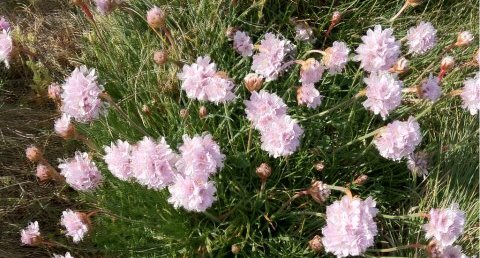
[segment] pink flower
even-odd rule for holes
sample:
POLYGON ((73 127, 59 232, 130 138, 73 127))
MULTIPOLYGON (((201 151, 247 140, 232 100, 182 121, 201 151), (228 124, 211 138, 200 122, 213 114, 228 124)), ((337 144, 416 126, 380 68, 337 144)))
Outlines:
POLYGON ((303 84, 297 91, 297 100, 300 106, 301 105, 305 105, 309 108, 313 108, 313 109, 317 107, 321 104, 323 97, 320 93, 314 86, 313 84, 303 84))
POLYGON ((334 41, 332 47, 326 48, 322 61, 331 74, 336 74, 341 72, 345 67, 348 61, 348 57, 350 50, 344 42, 334 41))
POLYGON ((169 203, 172 203, 175 208, 182 207, 188 211, 203 212, 207 209, 212 206, 213 202, 216 200, 215 196, 216 188, 213 182, 194 179, 190 177, 185 177, 181 175, 177 175, 174 184, 168 187, 171 196, 168 200, 169 203))
POLYGON ((71 138, 75 135, 75 128, 72 122, 71 123, 71 118, 68 114, 63 113, 61 117, 56 120, 55 119, 54 128, 55 133, 61 137, 66 139, 71 138))
POLYGON ((113 175, 121 180, 125 181, 133 177, 133 174, 130 162, 131 162, 131 154, 132 148, 130 144, 126 141, 117 140, 116 143, 111 142, 111 146, 104 146, 105 152, 104 159, 110 171, 113 175))
POLYGON ((364 200, 347 196, 343 196, 341 200, 335 202, 327 207, 326 212, 326 224, 322 229, 323 236, 322 241, 326 252, 330 252, 338 257, 355 256, 360 256, 370 247, 374 245, 374 238, 378 233, 376 224, 374 218, 378 212, 375 201, 370 197, 364 200))
POLYGON ((35 246, 39 244, 41 240, 41 238, 39 230, 39 226, 37 221, 33 222, 31 222, 27 227, 21 230, 21 241, 22 245, 33 246, 35 246))
POLYGON ((96 6, 98 11, 102 14, 105 15, 111 12, 123 2, 122 0, 94 0, 96 6))
POLYGON ((74 189, 80 191, 87 191, 92 190, 98 187, 101 183, 103 178, 100 172, 96 166, 87 153, 76 152, 74 157, 70 159, 65 160, 58 166, 61 170, 61 174, 65 177, 67 183, 74 189))
POLYGON ((3 31, 0 31, 0 62, 4 62, 6 68, 9 68, 9 63, 11 56, 11 55, 13 48, 13 41, 11 37, 9 32, 5 30, 1 30, 3 31))
POLYGON ((313 35, 313 31, 312 29, 307 23, 303 22, 297 22, 295 26, 295 39, 299 41, 312 42, 316 39, 314 37, 313 35))
POLYGON ((186 92, 188 98, 196 99, 203 101, 207 100, 216 103, 224 103, 233 100, 235 96, 233 92, 234 84, 230 79, 224 78, 217 73, 216 64, 211 61, 210 57, 206 56, 204 57, 198 57, 197 62, 190 65, 184 65, 181 73, 178 74, 178 77, 182 82, 181 88, 186 92))
POLYGON ((396 75, 391 74, 386 72, 380 72, 378 73, 371 73, 369 77, 364 79, 364 82, 367 84, 366 91, 367 100, 363 102, 363 106, 367 109, 371 111, 375 114, 380 114, 383 119, 385 120, 389 113, 401 104, 403 82, 397 79, 396 75))
POLYGON ((280 35, 280 37, 272 33, 267 33, 264 38, 261 42, 258 48, 259 52, 253 56, 253 60, 251 69, 256 73, 261 75, 265 77, 266 81, 276 80, 281 73, 289 66, 284 64, 291 60, 295 49, 295 46, 289 41, 285 39, 280 35))
POLYGON ((148 137, 144 137, 133 149, 131 155, 131 166, 133 174, 139 183, 153 189, 160 190, 171 184, 174 180, 175 170, 175 163, 178 159, 177 154, 174 153, 163 137, 157 142, 148 137))
POLYGON ((414 152, 415 148, 420 144, 422 138, 419 125, 413 116, 406 121, 403 122, 399 121, 395 121, 380 129, 380 133, 375 138, 373 142, 380 153, 385 158, 397 161, 405 157, 414 152))
POLYGON ((25 149, 25 154, 28 160, 32 162, 37 162, 43 160, 43 154, 41 150, 37 147, 33 145, 30 146, 25 149))
POLYGON ((54 254, 53 257, 54 258, 75 258, 68 252, 66 252, 65 255, 54 254))
POLYGON ((464 226, 466 218, 464 212, 460 210, 458 204, 454 203, 449 208, 445 209, 431 209, 429 213, 429 219, 428 223, 423 225, 423 229, 425 230, 426 234, 425 236, 427 240, 433 238, 440 246, 444 247, 452 245, 455 240, 463 233, 464 226))
POLYGON ((261 142, 262 140, 261 148, 269 153, 269 155, 275 158, 282 156, 285 157, 290 155, 294 153, 300 144, 300 139, 303 133, 303 130, 298 124, 295 120, 291 119, 287 114, 283 116, 275 117, 272 121, 268 123, 266 127, 261 129, 261 142))
POLYGON ((5 30, 5 31, 9 31, 11 26, 9 22, 4 16, 0 16, 0 31, 5 30))
POLYGON ((302 84, 314 84, 318 82, 321 78, 325 69, 322 64, 316 60, 312 58, 310 58, 304 61, 303 60, 300 71, 300 75, 302 84))
POLYGON ((179 148, 181 156, 176 165, 178 171, 187 176, 196 178, 200 178, 206 181, 210 175, 214 174, 219 170, 223 168, 225 157, 221 152, 219 145, 215 142, 210 134, 205 134, 202 136, 195 136, 191 138, 187 135, 183 135, 183 143, 179 148))
POLYGON ((87 221, 86 214, 78 212, 75 212, 69 209, 62 212, 61 220, 61 224, 66 230, 65 235, 73 238, 73 242, 76 243, 80 242, 82 240, 89 230, 89 226, 87 221))
POLYGON ((56 83, 52 83, 48 88, 48 97, 53 100, 56 101, 60 100, 61 92, 61 87, 60 85, 56 83))
POLYGON ((160 28, 165 25, 166 15, 166 13, 160 8, 156 6, 152 7, 147 13, 147 23, 153 28, 160 28))
POLYGON ((45 181, 50 179, 50 171, 49 173, 50 168, 47 165, 43 164, 39 163, 41 164, 38 164, 36 170, 36 174, 37 178, 41 181, 45 181))
POLYGON ((430 74, 427 80, 423 82, 423 83, 420 88, 419 94, 421 98, 429 100, 433 102, 437 101, 440 96, 441 96, 442 90, 440 86, 440 81, 438 77, 435 77, 430 74))
POLYGON ((422 22, 418 26, 410 28, 407 33, 407 43, 409 47, 409 53, 413 53, 417 55, 424 54, 435 46, 437 40, 436 35, 436 30, 430 22, 422 22))
POLYGON ((246 32, 238 31, 236 31, 236 32, 233 39, 233 45, 235 50, 241 55, 245 57, 251 56, 253 53, 253 45, 251 39, 246 32))
POLYGON ((271 121, 277 117, 283 116, 287 114, 287 107, 281 98, 274 93, 269 93, 264 90, 259 91, 261 92, 251 92, 250 100, 244 101, 246 108, 247 119, 250 120, 256 129, 261 130, 267 126, 271 121))
POLYGON ((435 258, 468 258, 468 256, 467 256, 462 253, 462 249, 460 245, 459 247, 458 245, 456 246, 448 246, 442 249, 441 254, 440 253, 439 257, 432 257, 435 258))
POLYGON ((396 62, 401 52, 400 49, 400 42, 396 41, 392 29, 388 29, 382 30, 381 25, 376 25, 373 30, 369 29, 366 36, 362 36, 362 42, 356 50, 357 56, 355 56, 355 60, 361 62, 361 66, 364 70, 369 72, 384 71, 392 67, 396 62))
POLYGON ((61 95, 62 99, 62 111, 75 119, 76 121, 85 123, 99 118, 100 114, 104 113, 105 109, 105 105, 100 98, 103 88, 97 81, 97 77, 94 69, 89 69, 85 66, 81 66, 76 68, 66 80, 63 86, 63 91, 61 95))
POLYGON ((480 109, 480 72, 477 72, 474 78, 469 78, 464 81, 464 86, 460 95, 463 101, 463 103, 462 107, 470 112, 471 115, 476 115, 480 109))

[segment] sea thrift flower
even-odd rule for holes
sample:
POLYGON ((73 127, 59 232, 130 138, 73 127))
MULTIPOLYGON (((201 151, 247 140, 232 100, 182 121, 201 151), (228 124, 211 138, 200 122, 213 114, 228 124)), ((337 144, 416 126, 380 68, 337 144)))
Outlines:
POLYGON ((238 53, 244 57, 252 56, 253 52, 253 44, 251 40, 251 39, 246 32, 240 31, 236 31, 236 32, 233 38, 233 44, 234 48, 237 52, 238 53))
POLYGON ((460 210, 458 204, 454 203, 449 208, 443 209, 431 209, 429 213, 429 219, 428 223, 423 225, 423 229, 424 229, 426 233, 425 237, 428 239, 432 238, 442 247, 450 246, 463 232, 465 222, 466 218, 464 212, 460 210))
POLYGON ((48 166, 43 164, 38 164, 36 170, 36 175, 38 179, 42 182, 51 179, 50 173, 49 170, 50 170, 48 166))
POLYGON ((314 84, 318 82, 321 78, 323 74, 324 70, 324 68, 322 64, 316 60, 312 58, 310 58, 306 60, 301 62, 300 77, 301 77, 300 81, 304 84, 314 84))
POLYGON ((407 168, 418 176, 422 176, 425 179, 428 175, 429 174, 428 169, 428 154, 425 152, 418 152, 416 153, 412 153, 408 155, 407 164, 407 168))
POLYGON ((183 135, 183 143, 179 148, 181 157, 176 164, 177 170, 185 175, 196 178, 201 178, 205 181, 208 179, 209 175, 212 175, 223 168, 225 157, 221 152, 220 147, 213 139, 213 137, 209 134, 205 134, 202 136, 195 136, 191 138, 187 135, 183 135))
POLYGON ((480 72, 477 72, 474 78, 469 78, 464 81, 464 86, 460 95, 463 101, 462 107, 470 112, 471 115, 476 115, 480 109, 480 72))
POLYGON ((56 83, 52 83, 48 88, 48 97, 53 100, 55 101, 59 101, 61 98, 61 87, 60 85, 56 83))
POLYGON ((73 138, 75 135, 75 128, 72 122, 71 123, 71 118, 68 114, 63 113, 61 117, 56 120, 55 119, 54 128, 55 133, 61 137, 66 139, 73 138))
POLYGON ((295 25, 295 40, 301 41, 310 42, 314 41, 313 32, 312 28, 306 23, 304 22, 297 22, 295 25))
POLYGON ((263 82, 264 79, 263 76, 258 75, 254 73, 250 73, 246 75, 244 79, 245 86, 250 92, 255 91, 257 91, 261 89, 263 82))
POLYGON ((32 145, 33 146, 28 147, 25 151, 26 157, 32 162, 37 162, 43 159, 43 154, 41 150, 37 147, 32 145))
POLYGON ((375 138, 373 142, 380 153, 385 158, 397 161, 411 154, 420 143, 422 138, 419 125, 413 116, 406 121, 395 121, 389 124, 380 130, 380 133, 375 138))
POLYGON ((327 184, 326 184, 321 181, 315 181, 308 189, 307 191, 310 196, 318 203, 325 203, 325 202, 330 195, 331 191, 327 184))
POLYGON ((378 233, 376 224, 374 218, 378 212, 375 201, 370 197, 364 200, 347 196, 343 196, 341 200, 336 201, 327 207, 326 214, 326 224, 322 229, 323 236, 322 241, 326 252, 330 252, 338 257, 355 256, 360 256, 370 247, 374 245, 374 238, 378 233))
POLYGON ((31 222, 27 227, 21 230, 21 241, 22 245, 33 246, 39 245, 41 241, 41 238, 39 230, 39 226, 37 221, 33 222, 31 222))
POLYGON ((460 33, 459 32, 455 46, 460 47, 466 46, 472 43, 474 38, 474 37, 471 32, 467 31, 464 31, 460 33))
POLYGON ((267 33, 264 38, 261 42, 258 48, 259 52, 253 56, 253 60, 251 69, 256 73, 261 75, 265 77, 266 81, 276 80, 281 73, 289 66, 284 63, 291 60, 295 49, 295 46, 289 41, 285 39, 280 35, 280 37, 272 33, 267 33))
POLYGON ((311 249, 315 252, 320 253, 323 249, 322 239, 319 235, 315 235, 308 243, 310 248, 311 249))
POLYGON ((313 108, 313 109, 317 107, 321 104, 323 97, 320 93, 314 86, 313 84, 303 84, 302 86, 297 89, 297 100, 300 106, 301 105, 305 105, 309 108, 313 108))
POLYGON ((247 118, 250 120, 256 129, 261 130, 267 127, 270 122, 277 117, 283 116, 287 114, 287 107, 283 100, 274 93, 269 93, 264 90, 259 91, 261 92, 252 92, 249 100, 245 101, 247 118))
POLYGON ((169 55, 167 51, 163 50, 159 51, 155 51, 154 54, 153 58, 154 62, 158 65, 162 65, 166 63, 168 61, 169 55))
POLYGON ((255 172, 262 182, 266 182, 266 180, 270 177, 272 170, 270 166, 266 163, 262 163, 259 167, 257 167, 255 172))
POLYGON ((9 32, 5 30, 1 31, 0 32, 0 62, 4 62, 6 68, 9 68, 9 63, 11 56, 11 55, 13 48, 13 41, 11 37, 9 32))
POLYGON ((123 2, 122 0, 94 0, 96 6, 98 11, 102 14, 105 15, 111 12, 123 2))
POLYGON ((103 178, 100 172, 96 166, 87 153, 76 152, 74 157, 63 161, 59 166, 61 173, 65 178, 67 183, 74 189, 80 191, 87 191, 92 190, 96 188, 100 185, 103 178))
POLYGON ((348 61, 348 57, 350 50, 344 42, 334 41, 332 47, 326 48, 322 61, 331 74, 336 74, 341 72, 345 67, 348 61))
POLYGON ((168 187, 171 196, 168 200, 169 203, 172 203, 175 208, 182 207, 188 211, 203 212, 207 210, 213 203, 216 199, 214 195, 215 195, 216 189, 215 184, 209 181, 197 180, 193 178, 189 177, 185 177, 181 175, 177 175, 174 184, 168 187))
POLYGON ((381 25, 376 25, 373 30, 369 29, 366 36, 362 36, 362 42, 356 50, 357 56, 355 56, 355 60, 361 62, 361 67, 366 71, 370 72, 383 71, 387 70, 393 66, 397 60, 400 54, 400 42, 396 41, 392 29, 388 29, 382 30, 381 25))
POLYGON ((156 6, 152 7, 147 13, 147 23, 153 28, 160 28, 164 26, 165 25, 166 17, 166 13, 160 8, 156 6))
POLYGON ((144 137, 133 149, 131 155, 131 168, 134 176, 140 184, 156 190, 160 190, 173 183, 174 179, 175 169, 174 165, 178 158, 176 154, 171 149, 163 137, 157 142, 148 137, 144 137))
POLYGON ((437 40, 436 35, 436 30, 430 22, 422 22, 418 26, 410 28, 407 33, 407 43, 409 47, 409 53, 413 53, 417 55, 424 54, 435 46, 437 40))
POLYGON ((78 243, 82 240, 89 230, 89 223, 85 213, 75 212, 69 209, 62 212, 61 221, 61 225, 65 227, 66 231, 65 234, 70 237, 72 237, 74 243, 78 243))
POLYGON ((104 113, 105 109, 105 105, 100 98, 103 88, 102 86, 98 84, 95 69, 89 69, 85 66, 80 66, 75 69, 70 76, 66 79, 61 96, 62 100, 62 111, 69 115, 77 121, 85 123, 99 118, 100 114, 104 113))
MULTIPOLYGON (((462 253, 462 249, 461 246, 455 245, 457 246, 448 246, 442 249, 440 256, 438 258, 467 258, 469 257, 462 253)), ((438 257, 434 257, 436 258, 438 257)))
POLYGON ((65 255, 54 254, 53 257, 54 258, 75 258, 68 252, 66 252, 65 255))
POLYGON ((5 30, 5 31, 9 31, 11 26, 9 22, 4 16, 0 16, 0 31, 5 30))
POLYGON ((437 101, 438 99, 441 95, 440 79, 437 77, 432 76, 432 74, 430 74, 428 79, 426 79, 418 89, 418 94, 421 98, 432 101, 433 102, 437 101))
POLYGON ((394 66, 390 69, 389 68, 389 72, 398 73, 396 74, 401 74, 407 72, 409 69, 409 61, 404 57, 402 57, 398 59, 394 66))
POLYGON ((105 152, 104 159, 110 171, 113 175, 121 180, 125 181, 133 177, 132 169, 130 164, 132 147, 127 141, 116 140, 118 141, 116 143, 112 142, 110 146, 104 146, 105 152))
POLYGON ((262 140, 261 148, 269 153, 269 155, 275 158, 282 156, 285 157, 290 155, 294 153, 300 144, 300 139, 303 134, 303 129, 299 126, 297 122, 290 118, 290 116, 284 115, 285 116, 276 117, 264 128, 261 129, 261 142, 262 140))
POLYGON ((442 58, 440 67, 442 71, 446 71, 444 72, 451 70, 455 64, 455 59, 454 61, 453 57, 447 55, 443 58, 442 58))
POLYGON ((371 73, 369 77, 364 79, 364 82, 367 84, 366 91, 367 100, 363 102, 363 106, 367 109, 371 111, 375 114, 380 114, 383 119, 385 120, 389 113, 401 104, 401 98, 402 92, 403 82, 397 79, 396 75, 391 74, 386 72, 380 72, 378 73, 371 73))

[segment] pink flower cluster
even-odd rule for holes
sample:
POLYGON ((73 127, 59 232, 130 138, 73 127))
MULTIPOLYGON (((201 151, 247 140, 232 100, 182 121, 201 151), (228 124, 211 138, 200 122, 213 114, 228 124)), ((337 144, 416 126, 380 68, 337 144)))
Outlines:
POLYGON ((326 48, 322 61, 325 66, 329 71, 329 73, 334 74, 340 73, 345 67, 348 61, 348 57, 350 50, 344 42, 334 41, 332 47, 326 48))
POLYGON ((375 201, 370 197, 364 200, 347 196, 343 196, 341 200, 336 201, 327 207, 326 214, 326 224, 322 229, 323 236, 322 241, 326 252, 330 252, 338 257, 355 256, 361 255, 370 247, 374 245, 374 238, 378 233, 376 224, 374 218, 378 212, 375 201))
POLYGON ((480 109, 480 72, 477 72, 474 78, 468 78, 468 79, 464 81, 464 87, 462 88, 462 92, 460 95, 463 101, 463 103, 462 107, 470 112, 471 115, 476 115, 480 109))
POLYGON ((299 104, 301 105, 305 105, 309 108, 313 108, 313 109, 317 107, 321 104, 323 97, 320 93, 315 87, 314 84, 302 84, 302 86, 301 87, 297 89, 297 99, 299 104))
POLYGON ((234 85, 233 81, 228 78, 226 78, 217 72, 216 64, 211 61, 210 57, 207 56, 203 57, 198 57, 196 63, 189 65, 184 65, 181 73, 178 74, 178 78, 182 81, 181 87, 186 93, 189 98, 196 99, 202 101, 208 101, 216 103, 224 103, 233 100, 235 96, 233 92, 234 85))
POLYGON ((22 229, 20 233, 21 235, 21 243, 24 245, 30 246, 37 245, 40 240, 40 235, 39 226, 37 221, 29 223, 29 224, 26 228, 22 229))
POLYGON ((259 93, 253 91, 249 101, 245 101, 247 117, 252 123, 254 127, 260 131, 262 143, 261 145, 262 149, 266 151, 272 156, 276 158, 282 156, 287 156, 295 152, 300 144, 300 139, 303 133, 303 129, 291 117, 287 115, 287 109, 282 99, 275 94, 261 90, 259 93))
POLYGON ((413 53, 417 55, 424 54, 435 46, 437 40, 436 35, 436 30, 430 22, 422 22, 418 26, 410 28, 407 33, 407 43, 409 47, 409 53, 413 53))
POLYGON ((0 62, 4 62, 6 68, 9 68, 9 63, 11 56, 11 55, 13 48, 13 41, 10 35, 10 32, 6 30, 0 30, 0 62))
POLYGON ((74 157, 70 159, 65 160, 57 166, 61 169, 61 173, 65 178, 67 183, 74 189, 80 191, 87 191, 92 190, 98 187, 101 183, 103 178, 100 172, 96 166, 87 153, 76 152, 74 157))
POLYGON ((74 134, 75 130, 74 126, 69 115, 65 113, 63 113, 61 117, 55 120, 54 126, 54 130, 57 135, 64 138, 68 138, 74 134))
POLYGON ((5 30, 5 31, 9 31, 11 27, 10 23, 9 22, 4 16, 0 16, 0 31, 5 30))
POLYGON ((105 15, 111 12, 117 7, 121 4, 122 4, 123 0, 94 0, 96 6, 98 11, 102 14, 105 15))
POLYGON ((258 48, 258 52, 253 56, 253 60, 251 69, 256 73, 265 77, 266 81, 272 81, 277 79, 283 72, 288 66, 288 61, 290 61, 295 50, 295 46, 288 40, 284 39, 281 35, 278 36, 272 33, 267 33, 264 38, 260 43, 258 48))
POLYGON ((89 231, 89 226, 86 221, 85 214, 77 212, 68 209, 64 211, 63 210, 61 220, 61 225, 65 227, 66 231, 65 234, 70 237, 72 237, 74 243, 80 242, 89 231))
POLYGON ((428 239, 433 238, 437 244, 442 247, 446 247, 452 245, 458 237, 462 234, 466 218, 464 212, 460 210, 458 204, 452 204, 449 208, 443 209, 431 209, 429 213, 429 220, 427 224, 423 225, 423 229, 424 229, 426 233, 425 237, 428 239))
POLYGON ((385 120, 389 113, 401 104, 403 82, 397 79, 396 75, 385 72, 380 72, 376 73, 371 73, 368 78, 365 78, 364 81, 367 85, 366 92, 367 100, 364 101, 363 104, 365 108, 371 110, 375 114, 380 114, 383 119, 385 120))
POLYGON ((428 78, 421 84, 419 95, 420 93, 421 98, 434 102, 437 101, 440 96, 441 96, 442 90, 440 86, 440 79, 437 77, 433 77, 431 73, 428 78))
POLYGON ((254 47, 251 39, 246 32, 240 31, 236 31, 236 32, 233 38, 233 44, 234 48, 237 52, 238 53, 244 57, 252 56, 253 52, 253 47, 254 47))
POLYGON ((433 258, 467 258, 469 257, 462 253, 462 251, 461 247, 457 245, 458 246, 448 246, 446 247, 441 250, 439 255, 438 256, 431 257, 433 258))
POLYGON ((325 68, 324 67, 321 63, 316 60, 312 58, 310 58, 304 61, 303 62, 300 71, 300 81, 304 84, 314 84, 320 81, 321 78, 323 74, 325 68))
POLYGON ((422 138, 419 125, 413 116, 406 121, 395 121, 380 129, 380 132, 373 141, 381 156, 392 160, 397 161, 405 157, 414 152, 415 148, 420 144, 422 138))
POLYGON ((126 181, 133 177, 133 174, 131 164, 131 158, 132 146, 126 141, 117 140, 116 144, 112 142, 110 146, 105 146, 104 148, 105 152, 104 159, 106 163, 108 168, 113 175, 121 180, 126 181))
POLYGON ((362 42, 356 50, 357 55, 354 59, 361 62, 361 68, 368 72, 385 71, 392 67, 396 62, 401 52, 400 49, 400 42, 395 40, 392 29, 388 29, 382 30, 381 25, 376 25, 373 30, 369 29, 366 36, 362 36, 362 42))

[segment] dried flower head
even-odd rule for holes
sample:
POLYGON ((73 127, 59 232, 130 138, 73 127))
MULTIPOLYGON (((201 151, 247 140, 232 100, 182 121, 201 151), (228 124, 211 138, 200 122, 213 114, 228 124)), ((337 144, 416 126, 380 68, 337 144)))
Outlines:
POLYGON ((244 79, 245 87, 251 92, 260 90, 263 84, 264 78, 263 76, 255 74, 256 73, 250 73, 246 75, 244 79))
POLYGON ((179 113, 180 117, 184 119, 188 117, 189 114, 188 109, 182 108, 184 109, 180 109, 179 113))
POLYGON ((313 251, 317 253, 320 253, 323 249, 322 239, 319 235, 315 235, 308 243, 310 248, 313 251))
POLYGON ((415 27, 410 28, 407 33, 407 43, 409 47, 409 53, 414 53, 412 54, 418 55, 425 54, 426 52, 434 47, 437 41, 436 34, 436 30, 430 22, 425 22, 421 21, 420 24, 415 27))
POLYGON ((401 74, 406 73, 409 69, 409 61, 404 57, 400 57, 395 64, 389 71, 394 73, 401 74))
POLYGON ((388 29, 382 30, 381 25, 376 25, 373 30, 369 29, 366 36, 362 36, 362 42, 356 50, 355 60, 361 62, 361 67, 366 71, 370 72, 383 71, 387 70, 393 66, 397 60, 401 52, 400 49, 400 42, 395 40, 392 29, 388 29))
POLYGON ((123 3, 123 0, 94 0, 96 6, 98 11, 103 15, 105 15, 111 12, 123 3))
POLYGON ((460 95, 460 98, 461 96, 463 102, 462 106, 464 109, 469 111, 471 115, 476 115, 480 109, 480 72, 477 72, 474 78, 467 78, 464 82, 464 86, 460 95))
POLYGON ((342 17, 340 12, 339 11, 335 11, 332 16, 331 21, 332 24, 338 24, 341 20, 342 17))
POLYGON ((314 181, 307 191, 310 196, 318 203, 322 204, 323 203, 327 200, 330 195, 331 191, 327 184, 326 184, 321 181, 314 181))
POLYGON ((204 106, 200 106, 199 111, 199 117, 202 118, 202 119, 207 117, 208 113, 208 111, 206 107, 204 106))
POLYGON ((226 36, 229 41, 233 41, 235 35, 238 30, 238 28, 232 26, 228 26, 225 32, 225 34, 226 36))
POLYGON ((240 253, 241 249, 241 246, 238 244, 233 244, 231 247, 231 251, 233 254, 237 254, 240 253))
POLYGON ((287 107, 283 100, 274 93, 269 93, 264 90, 257 92, 252 92, 250 99, 245 101, 247 118, 251 121, 254 127, 259 130, 262 130, 268 126, 271 122, 271 121, 277 117, 283 116, 287 114, 287 107))
POLYGON ((167 188, 172 196, 168 200, 175 208, 182 207, 188 211, 203 212, 207 210, 213 203, 216 199, 215 196, 216 188, 213 182, 207 181, 199 180, 189 177, 185 177, 181 175, 177 175, 173 184, 167 188))
POLYGON ((397 161, 411 154, 420 143, 422 138, 419 125, 413 116, 406 121, 399 121, 397 120, 389 124, 380 130, 380 133, 375 138, 373 142, 380 153, 385 158, 397 161))
POLYGON ((21 237, 21 241, 22 245, 33 246, 38 246, 41 242, 42 241, 41 236, 39 230, 39 226, 37 221, 28 224, 28 226, 20 231, 21 237))
POLYGON ((262 182, 264 182, 270 177, 272 170, 270 166, 266 163, 262 163, 261 165, 256 168, 256 172, 257 176, 261 179, 262 182))
POLYGON ((48 96, 51 100, 56 101, 60 101, 61 99, 61 86, 57 83, 53 83, 49 85, 48 90, 48 96))
POLYGON ((247 33, 242 31, 237 30, 233 38, 233 46, 237 53, 239 53, 241 56, 246 57, 251 56, 253 53, 253 47, 254 47, 251 39, 247 33))
POLYGON ((364 184, 368 181, 368 176, 363 174, 363 175, 358 176, 354 181, 353 184, 357 185, 361 185, 360 186, 364 184))
POLYGON ((300 75, 302 84, 314 84, 321 80, 325 67, 319 62, 313 58, 310 58, 306 60, 301 62, 300 75))
POLYGON ((9 31, 11 27, 10 23, 9 22, 4 16, 0 16, 0 31, 5 30, 5 31, 9 31))
POLYGON ((350 50, 344 42, 334 41, 332 47, 326 48, 322 61, 331 74, 336 74, 342 72, 342 71, 345 67, 348 61, 348 57, 350 50))
POLYGON ((323 171, 325 169, 325 165, 324 161, 321 161, 317 163, 314 166, 315 170, 317 170, 319 172, 323 171))
POLYGON ((276 117, 269 123, 264 127, 266 128, 261 128, 261 142, 262 140, 261 148, 269 153, 269 155, 275 158, 282 156, 285 157, 290 155, 294 153, 300 144, 300 140, 303 134, 303 130, 298 124, 295 120, 291 119, 289 115, 283 115, 285 116, 276 117))
POLYGON ((455 46, 460 47, 466 46, 471 44, 473 42, 474 38, 473 34, 469 31, 464 31, 460 33, 459 33, 457 37, 457 41, 455 42, 455 46))
POLYGON ((0 62, 4 62, 5 65, 8 70, 9 67, 9 63, 13 49, 13 41, 9 31, 5 30, 1 30, 0 33, 0 62))
POLYGON ((428 153, 423 151, 413 153, 408 156, 407 163, 407 168, 412 172, 418 176, 422 176, 425 179, 428 175, 429 174, 428 169, 428 153))
POLYGON ((164 50, 159 50, 161 51, 155 51, 153 57, 154 62, 158 65, 162 65, 165 64, 168 60, 169 56, 168 52, 164 50))
POLYGON ((65 139, 67 139, 74 138, 76 134, 75 127, 71 120, 71 118, 68 114, 63 113, 61 117, 56 120, 55 121, 54 126, 54 130, 56 134, 65 139))
POLYGON ((464 212, 460 210, 458 204, 454 203, 449 208, 443 209, 431 209, 429 213, 429 219, 428 223, 423 225, 423 229, 424 229, 426 233, 425 237, 428 239, 432 238, 442 247, 450 246, 463 232, 465 222, 466 218, 464 212))
POLYGON ((83 213, 77 212, 68 209, 62 212, 61 220, 61 224, 66 230, 66 236, 72 237, 74 243, 78 243, 82 240, 89 230, 89 226, 90 222, 88 220, 87 215, 83 213))
POLYGON ((313 35, 313 31, 311 27, 305 22, 296 22, 295 25, 295 40, 300 41, 309 42, 313 42, 315 39, 313 35))
POLYGON ((43 158, 43 152, 37 147, 33 145, 27 148, 25 152, 26 154, 27 159, 32 162, 37 162, 42 160, 43 158))
POLYGON ((166 18, 166 12, 162 9, 156 6, 152 7, 147 13, 147 22, 149 25, 150 26, 155 29, 161 28, 165 26, 166 18))
POLYGON ((419 97, 433 102, 437 101, 440 96, 441 96, 442 92, 442 90, 440 84, 440 80, 438 77, 434 77, 431 73, 428 78, 418 87, 417 92, 419 97))
POLYGON ((302 86, 297 89, 297 101, 299 105, 305 105, 309 108, 313 109, 317 107, 321 104, 323 97, 320 93, 314 86, 314 84, 303 84, 302 86))
POLYGON ((133 177, 133 174, 131 166, 131 158, 132 146, 126 141, 117 140, 116 143, 112 142, 110 146, 105 146, 104 148, 105 152, 104 159, 110 172, 116 177, 121 180, 125 181, 133 177))
POLYGON ((103 178, 100 172, 96 166, 87 153, 83 153, 77 151, 74 157, 69 159, 63 160, 63 162, 57 166, 61 169, 61 174, 65 177, 67 184, 71 186, 74 189, 80 191, 87 191, 92 190, 98 187, 101 183, 103 178))
POLYGON ((363 106, 367 109, 371 111, 375 114, 380 114, 384 121, 389 114, 389 113, 401 104, 403 82, 397 79, 396 75, 385 72, 380 72, 376 73, 371 73, 369 77, 364 79, 364 82, 367 84, 366 91, 367 100, 363 101, 363 106))

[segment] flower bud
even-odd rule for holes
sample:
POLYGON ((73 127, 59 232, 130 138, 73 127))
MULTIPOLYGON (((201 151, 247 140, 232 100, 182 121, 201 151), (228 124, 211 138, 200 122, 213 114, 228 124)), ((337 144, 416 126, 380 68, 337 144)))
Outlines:
POLYGON ((421 4, 422 0, 406 0, 407 3, 411 6, 416 6, 420 4, 421 4))
POLYGON ((226 36, 229 41, 233 41, 234 36, 238 30, 238 28, 230 26, 226 29, 225 35, 226 33, 226 36))
POLYGON ((319 172, 323 171, 325 167, 324 161, 321 161, 319 162, 314 165, 315 169, 319 172))
POLYGON ((181 118, 185 119, 186 118, 188 117, 188 110, 186 109, 181 109, 179 113, 181 118))
POLYGON ((262 182, 264 182, 270 177, 272 170, 271 172, 271 168, 267 163, 263 163, 258 167, 256 169, 256 173, 260 178, 262 182))
POLYGON ((26 155, 27 159, 28 159, 32 162, 37 162, 43 159, 43 154, 41 150, 35 146, 31 146, 26 149, 26 155))
POLYGON ((160 8, 156 6, 155 6, 147 12, 147 21, 150 27, 155 28, 155 29, 165 27, 166 15, 165 11, 160 8))
POLYGON ((368 179, 368 176, 366 175, 361 175, 355 179, 353 183, 353 184, 357 185, 361 185, 360 186, 364 184, 368 179))
POLYGON ((166 63, 168 61, 169 55, 167 51, 163 50, 159 51, 155 51, 153 57, 154 62, 158 65, 162 65, 166 63))
POLYGON ((454 45, 458 47, 461 47, 466 46, 472 43, 474 38, 474 37, 471 32, 467 31, 464 31, 458 34, 456 43, 454 45))
POLYGON ((60 93, 61 95, 61 86, 57 83, 52 83, 48 88, 48 97, 54 101, 59 102, 61 98, 60 93))
POLYGON ((208 115, 208 112, 206 107, 205 106, 201 106, 199 109, 199 117, 203 119, 204 118, 208 115))
POLYGON ((39 180, 40 181, 42 182, 50 180, 49 169, 50 168, 46 165, 42 164, 38 164, 36 170, 36 175, 39 180))
POLYGON ((404 57, 402 57, 398 59, 398 60, 395 64, 390 70, 390 72, 395 72, 393 73, 401 74, 407 72, 409 69, 409 61, 404 57))
POLYGON ((448 71, 452 69, 455 63, 455 60, 450 56, 445 56, 441 61, 441 70, 444 71, 448 71))
POLYGON ((311 249, 315 252, 318 253, 322 251, 323 250, 323 246, 321 237, 319 235, 315 235, 308 243, 310 248, 311 249))
POLYGON ((250 73, 246 75, 244 79, 245 87, 251 92, 260 90, 260 89, 262 86, 264 77, 260 75, 258 75, 254 73, 250 73))
POLYGON ((236 244, 233 244, 231 247, 231 251, 233 254, 237 254, 240 253, 241 249, 240 245, 236 244))
POLYGON ((331 191, 327 184, 325 184, 321 181, 314 181, 313 183, 307 191, 310 196, 318 203, 324 203, 329 196, 331 192, 331 191))
POLYGON ((341 20, 341 13, 337 11, 335 11, 332 16, 331 23, 334 24, 338 24, 341 20))

